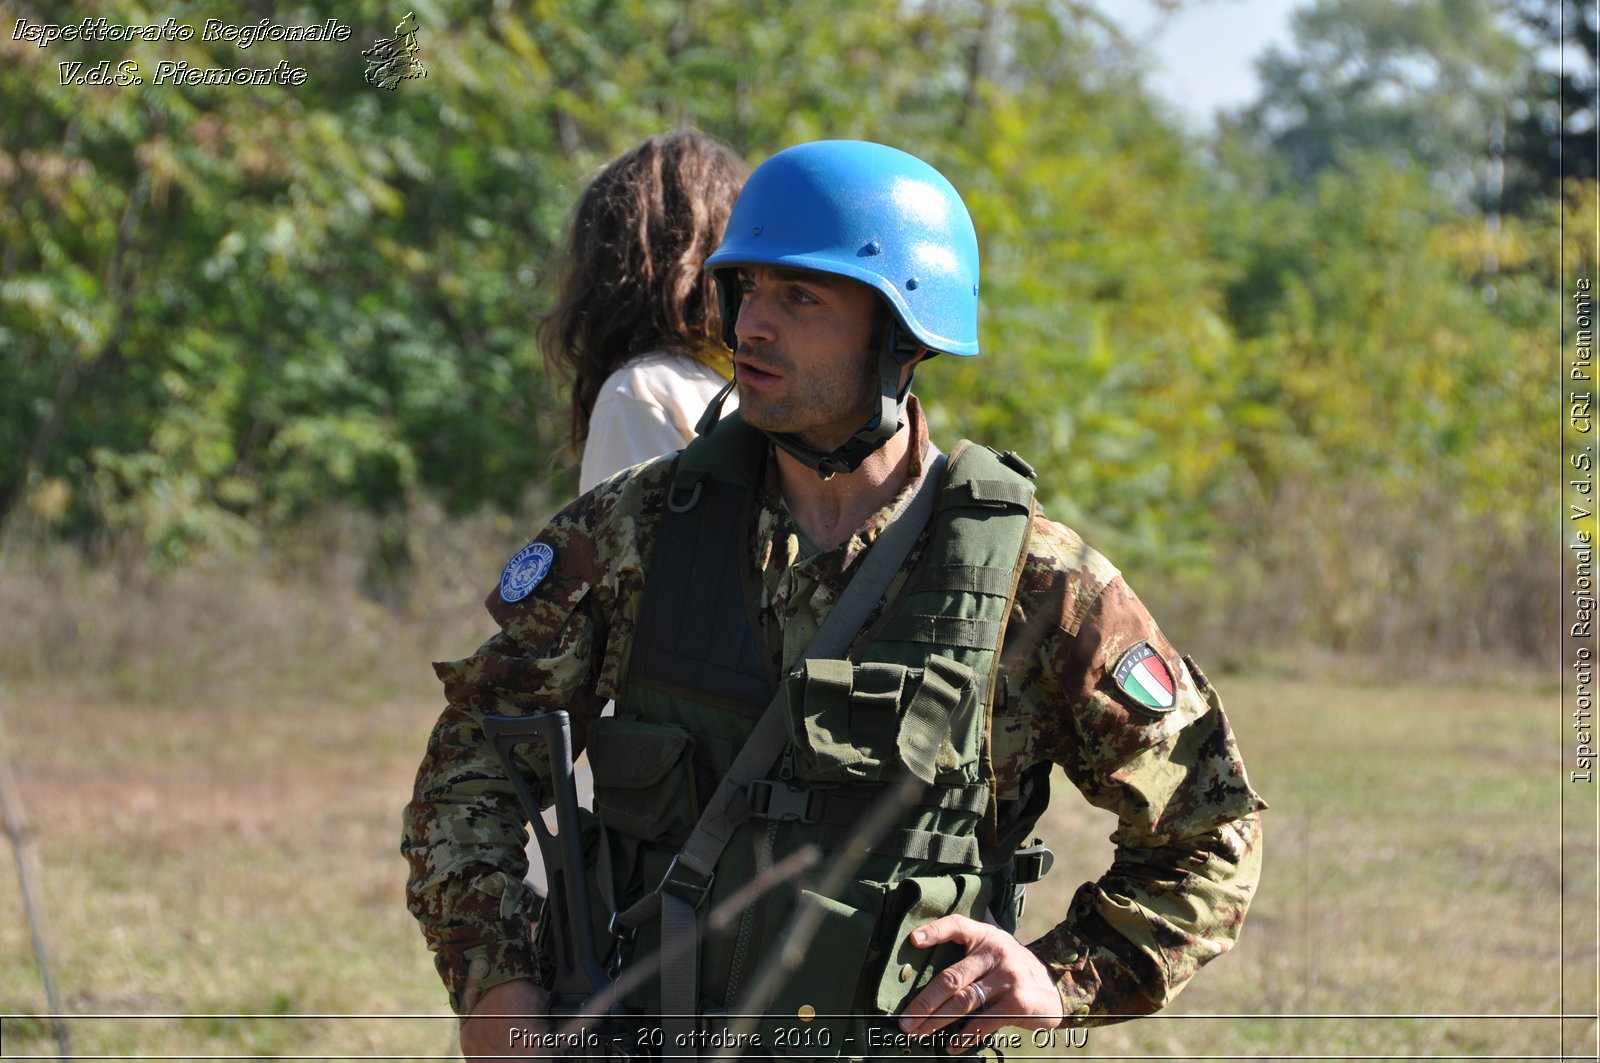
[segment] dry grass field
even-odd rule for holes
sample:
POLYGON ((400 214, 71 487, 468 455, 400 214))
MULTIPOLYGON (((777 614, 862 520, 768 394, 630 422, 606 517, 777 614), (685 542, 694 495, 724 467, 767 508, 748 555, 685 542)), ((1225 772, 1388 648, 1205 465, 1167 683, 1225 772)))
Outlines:
MULTIPOLYGON (((448 1059, 454 1030, 421 940, 403 907, 398 815, 436 706, 424 681, 414 695, 367 704, 294 698, 271 702, 161 705, 92 697, 7 694, 2 707, 18 786, 30 813, 56 979, 64 995, 75 1056, 448 1059)), ((1559 690, 1523 684, 1387 686, 1329 679, 1231 677, 1222 683, 1258 789, 1268 798, 1266 874, 1240 946, 1203 973, 1165 1016, 1089 1032, 1086 1044, 1058 1043, 1043 1056, 1125 1058, 1594 1058, 1595 1022, 1551 1019, 1562 1011, 1593 1014, 1595 978, 1594 792, 1569 792, 1563 833, 1562 714, 1559 690)), ((9 847, 0 859, 0 1055, 18 1059, 55 1053, 41 992, 9 847)), ((1110 821, 1062 787, 1042 828, 1059 850, 1056 871, 1031 895, 1025 928, 1040 928, 1082 878, 1105 865, 1110 821)))

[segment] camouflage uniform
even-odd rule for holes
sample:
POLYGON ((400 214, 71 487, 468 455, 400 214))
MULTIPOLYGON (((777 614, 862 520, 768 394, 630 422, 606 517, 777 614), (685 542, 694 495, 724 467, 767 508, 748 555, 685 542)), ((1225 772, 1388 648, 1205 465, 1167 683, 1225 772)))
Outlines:
MULTIPOLYGON (((1216 693, 1197 684, 1116 569, 1068 528, 1037 517, 1003 650, 1002 679, 993 709, 992 746, 998 800, 1014 799, 1028 769, 1059 764, 1091 803, 1118 816, 1114 865, 1097 881, 1080 886, 1062 923, 1029 946, 1056 979, 1069 1024, 1090 1025, 1153 1012, 1170 1001, 1202 964, 1227 950, 1236 939, 1260 871, 1259 799, 1251 786, 1216 693), (1176 704, 1166 712, 1136 710, 1116 694, 1107 667, 1143 639, 1156 649, 1177 679, 1176 704)), ((494 754, 482 740, 479 719, 512 703, 527 712, 568 708, 580 749, 589 723, 618 691, 672 464, 667 457, 604 482, 561 512, 538 537, 554 549, 553 567, 531 595, 511 605, 492 592, 485 604, 500 628, 471 658, 434 665, 450 701, 434 729, 405 818, 404 852, 411 866, 407 895, 458 1013, 469 1013, 479 993, 503 981, 541 975, 528 939, 523 819, 494 754)), ((768 477, 750 555, 761 631, 780 673, 793 663, 854 572, 856 561, 907 502, 918 480, 926 428, 913 399, 912 475, 897 497, 844 543, 820 554, 809 547, 768 477)))

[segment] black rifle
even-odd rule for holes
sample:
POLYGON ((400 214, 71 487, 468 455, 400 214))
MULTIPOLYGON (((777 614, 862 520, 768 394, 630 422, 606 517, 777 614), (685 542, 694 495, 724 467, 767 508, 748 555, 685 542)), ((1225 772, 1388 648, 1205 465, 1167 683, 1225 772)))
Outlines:
POLYGON ((573 766, 569 714, 560 710, 538 715, 521 717, 486 715, 482 724, 528 817, 546 869, 549 892, 544 919, 554 919, 556 960, 555 980, 550 988, 550 1013, 552 1017, 583 1016, 588 1003, 611 984, 598 959, 592 935, 591 911, 583 855, 582 832, 573 766), (537 736, 547 742, 558 833, 552 834, 545 823, 538 802, 516 762, 514 750, 537 736))

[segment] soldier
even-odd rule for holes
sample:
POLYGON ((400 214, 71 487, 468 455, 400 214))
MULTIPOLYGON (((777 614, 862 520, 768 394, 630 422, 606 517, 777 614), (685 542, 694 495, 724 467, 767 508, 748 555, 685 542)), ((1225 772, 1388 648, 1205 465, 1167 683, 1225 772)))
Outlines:
POLYGON ((608 481, 567 508, 509 562, 486 604, 499 629, 472 657, 435 666, 448 694, 405 816, 409 900, 453 1000, 468 1057, 542 1044, 552 960, 551 919, 530 943, 521 884, 525 818, 481 732, 484 714, 568 710, 593 767, 600 832, 589 843, 596 927, 584 928, 608 955, 636 1047, 684 1056, 752 1029, 745 1053, 855 1058, 957 1051, 1004 1026, 1092 1025, 1155 1012, 1237 937, 1260 870, 1259 809, 1216 690, 1167 640, 1114 567, 1073 532, 1038 513, 1025 463, 963 441, 947 457, 934 448, 910 385, 914 368, 932 355, 977 356, 978 252, 972 221, 957 191, 927 163, 882 144, 826 140, 780 151, 751 174, 708 267, 718 284, 740 407, 683 450, 608 481), (1044 807, 1052 764, 1118 821, 1113 867, 1080 887, 1056 927, 1028 945, 1014 937, 1018 886, 1042 872, 1039 849, 1021 846, 1044 807))

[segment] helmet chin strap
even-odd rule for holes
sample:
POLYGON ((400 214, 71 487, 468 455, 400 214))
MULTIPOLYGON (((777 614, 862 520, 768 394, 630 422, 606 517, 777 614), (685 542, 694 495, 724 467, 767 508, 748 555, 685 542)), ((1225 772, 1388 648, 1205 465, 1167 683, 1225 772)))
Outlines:
POLYGON ((732 392, 736 386, 736 379, 730 379, 717 393, 708 405, 695 425, 695 432, 697 436, 704 436, 714 429, 721 418, 723 407, 727 398, 732 392))
MULTIPOLYGON (((912 337, 903 333, 898 321, 891 321, 878 360, 878 409, 874 416, 839 447, 827 453, 811 447, 793 434, 762 430, 774 444, 816 472, 825 481, 835 474, 854 472, 868 456, 883 446, 904 425, 906 401, 914 374, 908 375, 904 389, 899 382, 901 368, 923 349, 912 337)), ((730 381, 713 398, 695 426, 696 435, 706 435, 720 420, 725 401, 736 385, 736 379, 730 381)))
POLYGON ((806 444, 791 433, 764 432, 777 446, 817 472, 821 479, 828 481, 835 473, 853 473, 868 456, 883 446, 903 426, 905 414, 905 398, 910 388, 910 377, 903 391, 898 384, 902 363, 896 353, 895 328, 891 328, 890 341, 878 357, 879 392, 877 413, 842 445, 829 452, 823 452, 806 444))

